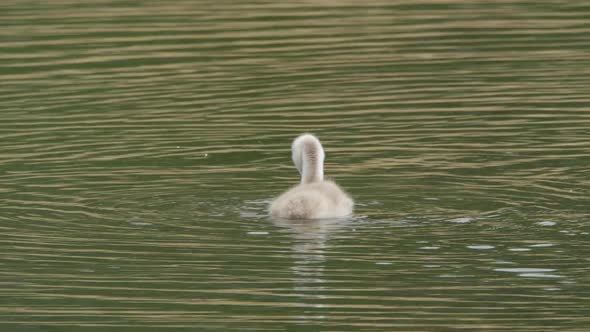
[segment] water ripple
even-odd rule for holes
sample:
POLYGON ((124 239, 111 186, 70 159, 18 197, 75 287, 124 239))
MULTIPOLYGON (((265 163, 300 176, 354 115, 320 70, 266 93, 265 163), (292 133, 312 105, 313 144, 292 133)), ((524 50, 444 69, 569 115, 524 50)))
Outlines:
POLYGON ((12 0, 0 3, 0 94, 0 209, 0 249, 0 294, 8 303, 0 308, 1 326, 7 330, 66 329, 70 326, 155 329, 167 328, 234 331, 252 330, 417 331, 472 329, 523 331, 585 331, 589 323, 587 267, 590 183, 587 174, 590 140, 588 6, 578 1, 551 1, 538 5, 529 1, 505 0, 490 6, 483 2, 319 1, 280 2, 192 1, 129 2, 60 0, 36 4, 12 0), (291 165, 289 147, 292 137, 307 130, 319 135, 326 148, 326 172, 355 196, 357 210, 353 218, 312 222, 288 222, 269 219, 266 208, 273 196, 297 182, 297 173, 291 165))

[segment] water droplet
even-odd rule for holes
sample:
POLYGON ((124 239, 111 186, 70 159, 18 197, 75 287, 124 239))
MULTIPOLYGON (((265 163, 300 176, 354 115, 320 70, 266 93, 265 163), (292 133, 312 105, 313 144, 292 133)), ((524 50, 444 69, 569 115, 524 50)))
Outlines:
POLYGON ((542 273, 522 273, 518 275, 521 277, 527 277, 546 278, 560 278, 564 276, 559 275, 548 274, 542 273))
POLYGON ((466 247, 470 249, 481 250, 493 249, 496 247, 489 245, 474 245, 470 246, 468 246, 466 247))
POLYGON ((541 243, 539 244, 535 244, 528 246, 531 247, 550 247, 555 245, 551 243, 541 243))
POLYGON ((270 232, 262 231, 249 231, 251 232, 247 232, 247 234, 252 235, 268 235, 269 233, 270 232))
POLYGON ((525 273, 534 273, 551 272, 555 271, 555 269, 541 268, 497 268, 493 270, 495 271, 504 272, 525 273))
POLYGON ((472 221, 473 220, 472 218, 464 217, 462 218, 458 218, 450 220, 450 222, 457 223, 467 223, 472 221))
POLYGON ((152 225, 152 223, 146 222, 128 222, 132 225, 137 226, 147 226, 152 225))

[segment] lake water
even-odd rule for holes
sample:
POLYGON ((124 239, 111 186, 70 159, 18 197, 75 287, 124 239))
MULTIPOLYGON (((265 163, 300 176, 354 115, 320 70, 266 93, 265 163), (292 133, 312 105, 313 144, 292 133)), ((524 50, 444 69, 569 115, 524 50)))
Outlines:
POLYGON ((0 3, 0 329, 8 331, 202 331, 586 331, 590 330, 590 7, 586 1, 372 1, 325 0, 311 1, 7 1, 0 3), (318 134, 326 150, 326 174, 351 193, 356 202, 355 216, 342 220, 290 222, 269 219, 266 208, 272 198, 299 181, 290 159, 290 142, 303 131, 318 134))

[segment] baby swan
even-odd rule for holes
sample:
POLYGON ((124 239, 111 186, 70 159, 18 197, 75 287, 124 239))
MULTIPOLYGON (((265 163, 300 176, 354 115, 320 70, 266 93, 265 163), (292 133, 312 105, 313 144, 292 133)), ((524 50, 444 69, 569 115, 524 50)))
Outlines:
POLYGON ((324 152, 320 141, 314 136, 310 134, 303 134, 294 140, 292 146, 292 159, 301 176, 301 183, 287 191, 274 200, 270 206, 270 214, 275 217, 291 219, 314 219, 343 217, 352 213, 353 201, 336 183, 324 179, 323 172, 324 152))

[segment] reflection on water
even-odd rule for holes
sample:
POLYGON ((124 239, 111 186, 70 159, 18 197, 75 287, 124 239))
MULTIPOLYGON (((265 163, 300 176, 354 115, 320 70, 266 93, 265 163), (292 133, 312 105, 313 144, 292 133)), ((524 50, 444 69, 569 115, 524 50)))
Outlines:
POLYGON ((279 331, 436 331, 441 330, 584 331, 590 326, 588 268, 589 230, 590 65, 587 18, 590 8, 581 1, 421 1, 317 1, 313 2, 173 1, 128 2, 55 0, 45 3, 5 1, 0 4, 0 95, 0 247, 4 257, 0 262, 0 325, 4 331, 66 330, 79 326, 120 330, 279 331), (348 190, 357 202, 354 218, 297 223, 269 218, 266 208, 270 200, 299 178, 288 156, 292 137, 307 131, 318 134, 326 146, 326 173, 348 190))
MULTIPOLYGON (((291 268, 292 273, 293 291, 294 294, 300 294, 300 302, 303 307, 316 308, 322 308, 325 306, 318 302, 326 299, 326 296, 322 295, 328 288, 323 285, 327 282, 324 272, 325 270, 326 250, 330 221, 325 220, 306 222, 292 222, 285 220, 275 220, 276 225, 282 227, 288 227, 293 233, 295 241, 293 241, 291 248, 292 252, 291 257, 293 264, 291 268)), ((306 314, 299 317, 298 324, 309 324, 315 321, 325 319, 324 315, 312 315, 306 314)))

